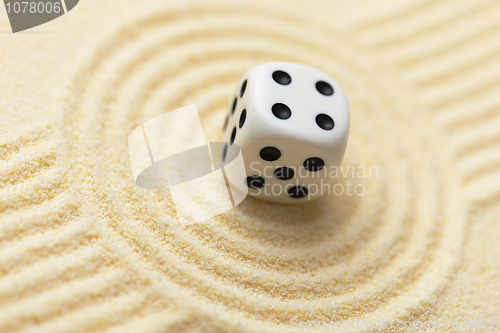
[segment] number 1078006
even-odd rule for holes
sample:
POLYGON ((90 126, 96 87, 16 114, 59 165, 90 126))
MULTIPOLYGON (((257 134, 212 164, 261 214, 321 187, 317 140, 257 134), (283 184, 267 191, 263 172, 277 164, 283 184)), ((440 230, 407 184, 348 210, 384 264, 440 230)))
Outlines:
POLYGON ((60 3, 56 2, 55 3, 49 2, 6 2, 5 4, 8 14, 14 13, 18 14, 19 13, 59 13, 63 10, 60 3))

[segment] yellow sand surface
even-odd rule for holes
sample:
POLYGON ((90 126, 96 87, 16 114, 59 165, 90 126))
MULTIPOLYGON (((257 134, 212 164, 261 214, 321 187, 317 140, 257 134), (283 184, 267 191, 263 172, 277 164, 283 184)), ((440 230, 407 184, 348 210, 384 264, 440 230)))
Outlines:
MULTIPOLYGON (((496 0, 249 1, 83 0, 71 11, 52 22, 12 35, 4 8, 0 10, 0 332, 295 332, 293 323, 312 321, 430 321, 438 318, 442 325, 456 317, 482 321, 500 319, 500 2, 496 0), (137 188, 131 172, 127 143, 129 133, 148 119, 194 102, 198 109, 207 140, 220 141, 223 121, 239 78, 248 68, 268 61, 292 61, 316 67, 336 79, 343 86, 350 104, 351 129, 343 167, 375 166, 379 173, 366 178, 343 176, 337 181, 363 185, 364 195, 332 195, 301 206, 278 205, 249 198, 235 208, 202 224, 178 222, 169 191, 137 188)), ((456 325, 449 331, 468 331, 456 325)))

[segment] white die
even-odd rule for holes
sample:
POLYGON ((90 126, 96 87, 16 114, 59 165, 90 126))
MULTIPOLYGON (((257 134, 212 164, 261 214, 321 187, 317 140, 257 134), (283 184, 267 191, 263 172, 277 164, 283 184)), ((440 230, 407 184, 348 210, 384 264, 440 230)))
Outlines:
POLYGON ((250 195, 266 200, 283 203, 295 203, 306 202, 332 191, 328 188, 333 182, 336 168, 340 167, 347 143, 349 128, 349 111, 346 96, 339 84, 326 74, 312 67, 290 62, 271 62, 253 68, 244 74, 239 85, 224 124, 223 140, 229 142, 221 157, 226 163, 236 157, 237 149, 231 149, 234 142, 240 147, 245 163, 247 178, 240 181, 247 183, 250 195))

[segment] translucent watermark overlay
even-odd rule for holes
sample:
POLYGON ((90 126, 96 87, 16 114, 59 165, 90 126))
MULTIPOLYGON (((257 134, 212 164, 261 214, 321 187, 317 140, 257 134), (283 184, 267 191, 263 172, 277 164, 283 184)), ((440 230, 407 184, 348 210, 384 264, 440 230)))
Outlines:
MULTIPOLYGON (((303 179, 326 178, 334 179, 339 178, 370 178, 374 177, 378 178, 379 174, 378 166, 366 166, 354 165, 354 161, 352 161, 353 165, 324 167, 317 171, 311 172, 302 167, 298 168, 294 166, 289 166, 298 177, 303 179)), ((271 177, 276 174, 274 172, 276 168, 270 165, 264 164, 259 161, 250 163, 250 170, 255 172, 258 176, 271 177)))
POLYGON ((233 144, 233 149, 238 149, 236 157, 223 162, 218 156, 222 155, 223 150, 227 143, 223 142, 215 142, 207 143, 201 125, 197 110, 195 105, 191 105, 165 113, 146 122, 132 131, 128 138, 129 155, 135 182, 140 187, 151 189, 169 189, 174 203, 179 220, 189 223, 201 222, 231 209, 243 201, 248 193, 248 187, 240 181, 246 177, 245 167, 242 154, 238 146, 233 144))
POLYGON ((356 179, 379 177, 378 166, 361 166, 347 163, 342 166, 335 166, 322 163, 313 167, 307 164, 296 166, 278 166, 258 160, 245 165, 241 148, 233 142, 206 142, 198 113, 195 105, 190 105, 179 109, 165 113, 147 121, 132 131, 128 138, 129 155, 134 179, 138 186, 149 189, 169 189, 175 206, 179 221, 183 224, 192 224, 204 221, 230 210, 244 200, 248 194, 263 197, 293 196, 303 198, 307 196, 307 201, 325 195, 346 196, 360 196, 366 193, 364 182, 356 179), (231 154, 227 154, 229 145, 231 154))
POLYGON ((288 190, 293 187, 300 187, 305 186, 307 189, 307 195, 308 199, 318 196, 329 195, 341 196, 345 195, 350 196, 361 196, 365 194, 366 190, 364 183, 352 181, 357 179, 374 178, 379 178, 379 170, 377 166, 365 166, 355 165, 353 160, 352 165, 336 166, 326 166, 316 171, 312 172, 301 166, 300 167, 290 166, 285 169, 265 164, 259 161, 251 162, 249 172, 255 177, 247 181, 249 186, 255 189, 252 194, 256 195, 273 196, 278 196, 284 193, 288 193, 288 190), (279 174, 282 172, 290 173, 296 176, 293 181, 273 183, 266 186, 261 187, 251 182, 259 182, 259 177, 266 179, 270 179, 274 176, 278 178, 288 178, 286 174, 279 174))

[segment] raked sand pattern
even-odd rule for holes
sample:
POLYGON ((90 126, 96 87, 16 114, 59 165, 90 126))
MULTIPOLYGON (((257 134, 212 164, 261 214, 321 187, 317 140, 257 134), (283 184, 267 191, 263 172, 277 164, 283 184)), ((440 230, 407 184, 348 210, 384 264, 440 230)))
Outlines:
MULTIPOLYGON (((288 332, 291 318, 302 321, 326 318, 335 321, 364 319, 385 321, 500 317, 500 3, 496 1, 377 1, 346 4, 301 1, 211 2, 180 3, 157 1, 82 1, 69 15, 32 30, 50 33, 1 34, 0 123, 0 332, 288 332), (329 196, 307 205, 289 206, 248 199, 236 208, 201 224, 183 224, 176 220, 175 208, 168 191, 140 189, 133 181, 126 142, 129 133, 145 121, 163 113, 193 103, 197 105, 207 140, 220 140, 222 124, 238 79, 251 66, 274 60, 293 61, 317 67, 334 77, 345 89, 351 109, 351 132, 343 168, 377 166, 378 173, 367 178, 353 177, 351 171, 337 181, 363 185, 367 192, 360 196, 329 196)), ((1 30, 8 30, 6 17, 1 17, 1 30)))

